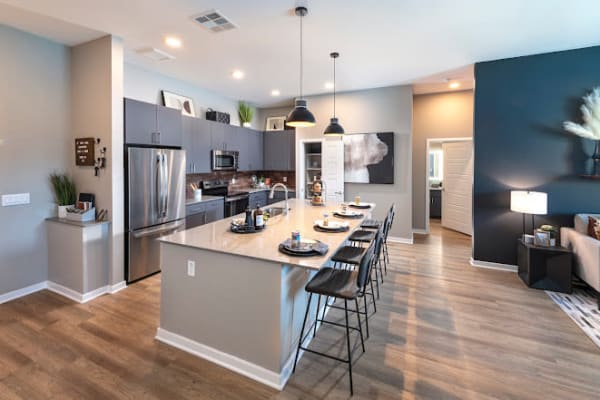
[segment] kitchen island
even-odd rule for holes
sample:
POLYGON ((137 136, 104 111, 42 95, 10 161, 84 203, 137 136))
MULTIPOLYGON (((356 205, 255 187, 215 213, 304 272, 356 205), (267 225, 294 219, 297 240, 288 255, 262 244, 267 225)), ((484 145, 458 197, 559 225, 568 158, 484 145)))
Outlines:
MULTIPOLYGON (((236 234, 229 230, 231 218, 226 219, 161 238, 161 314, 156 339, 216 363, 275 388, 282 389, 290 375, 296 346, 308 297, 303 288, 317 270, 328 264, 331 256, 346 240, 368 214, 368 209, 360 219, 346 219, 350 227, 350 231, 339 233, 324 233, 313 230, 314 221, 322 218, 324 212, 329 212, 331 219, 339 220, 331 215, 340 206, 313 207, 306 200, 290 199, 290 213, 270 218, 263 232, 252 234, 236 234), (325 255, 313 257, 294 257, 279 253, 278 244, 288 238, 292 230, 299 230, 303 238, 317 239, 329 245, 329 251, 325 255)), ((284 206, 283 201, 272 206, 284 206)), ((315 309, 310 314, 314 319, 315 309)))

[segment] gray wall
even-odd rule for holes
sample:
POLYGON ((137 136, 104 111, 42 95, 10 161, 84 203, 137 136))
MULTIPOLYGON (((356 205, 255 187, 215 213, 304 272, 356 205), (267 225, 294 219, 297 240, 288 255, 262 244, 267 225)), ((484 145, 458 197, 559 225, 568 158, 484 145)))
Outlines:
MULTIPOLYGON (((345 200, 353 199, 355 195, 360 195, 362 199, 376 202, 379 206, 374 214, 378 218, 382 218, 391 204, 395 202, 398 209, 397 216, 390 236, 407 239, 412 238, 412 164, 411 157, 412 113, 413 101, 412 88, 408 86, 398 86, 342 93, 337 95, 336 111, 341 124, 347 133, 363 133, 391 131, 395 133, 395 183, 391 185, 361 184, 345 184, 345 200)), ((331 95, 307 97, 308 107, 317 119, 317 126, 310 128, 301 128, 296 130, 296 142, 304 139, 315 138, 323 138, 323 132, 331 117, 333 105, 331 95)), ((289 107, 266 109, 260 111, 258 117, 263 125, 266 117, 288 115, 289 107)), ((300 181, 297 175, 296 182, 300 181)))
POLYGON ((24 32, 0 24, 0 74, 2 78, 0 86, 0 194, 31 192, 31 204, 11 207, 0 207, 0 294, 47 280, 47 246, 44 219, 56 213, 47 175, 54 171, 66 171, 69 166, 70 154, 73 147, 69 123, 70 96, 69 91, 69 48, 24 32))
POLYGON ((473 137, 473 90, 466 91, 421 95, 413 96, 413 132, 412 157, 413 179, 412 183, 413 197, 413 229, 423 231, 426 227, 426 158, 427 139, 437 138, 473 137))
MULTIPOLYGON (((238 100, 225 97, 187 82, 176 79, 156 72, 150 71, 132 64, 124 63, 124 95, 125 97, 156 104, 162 104, 161 90, 165 90, 189 97, 193 99, 197 117, 204 119, 207 107, 215 110, 229 113, 231 117, 231 123, 234 125, 240 125, 237 110, 238 104, 238 100)), ((256 129, 262 129, 256 122, 257 116, 255 112, 254 120, 252 126, 256 129)))

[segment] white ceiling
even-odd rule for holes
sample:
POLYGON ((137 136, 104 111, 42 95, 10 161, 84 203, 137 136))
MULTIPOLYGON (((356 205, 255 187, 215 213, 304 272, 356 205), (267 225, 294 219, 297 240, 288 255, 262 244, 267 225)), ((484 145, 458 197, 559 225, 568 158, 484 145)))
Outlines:
MULTIPOLYGON (((351 0, 309 1, 309 15, 304 19, 305 47, 305 94, 317 94, 329 91, 322 85, 332 78, 331 51, 340 51, 337 74, 339 91, 345 91, 418 82, 417 89, 427 91, 427 84, 435 84, 439 91, 446 83, 446 78, 456 78, 455 74, 466 74, 460 78, 471 84, 473 62, 589 46, 600 44, 600 3, 596 0, 381 0, 377 1, 351 0)), ((299 18, 293 15, 293 0, 42 0, 0 0, 0 2, 18 8, 22 12, 5 13, 6 7, 0 7, 0 21, 70 45, 87 41, 104 33, 110 33, 124 38, 127 61, 198 85, 231 98, 248 100, 260 106, 270 105, 298 95, 299 18), (240 29, 214 34, 193 23, 190 16, 215 7, 236 24, 240 29), (133 50, 150 46, 158 48, 177 56, 176 60, 157 63, 140 58, 133 50), (162 43, 166 34, 178 35, 183 41, 183 49, 169 49, 162 43), (231 79, 231 72, 235 67, 245 71, 245 79, 238 81, 231 79), (277 99, 270 96, 271 89, 280 89, 281 97, 277 99), (23 10, 40 15, 29 16, 23 10), (60 20, 69 23, 62 27, 60 20)))

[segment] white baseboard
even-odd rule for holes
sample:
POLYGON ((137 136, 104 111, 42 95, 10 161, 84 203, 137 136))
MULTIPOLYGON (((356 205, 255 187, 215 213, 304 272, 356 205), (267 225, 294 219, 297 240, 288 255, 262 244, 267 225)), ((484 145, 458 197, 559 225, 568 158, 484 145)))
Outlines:
POLYGON ((491 269, 504 271, 511 272, 518 272, 518 266, 516 265, 506 264, 491 262, 475 260, 471 257, 470 262, 471 266, 479 268, 491 269))
POLYGON ((387 240, 392 243, 412 244, 414 243, 414 241, 411 232, 411 236, 410 238, 396 237, 389 236, 387 240))
POLYGON ((281 391, 286 382, 281 382, 281 374, 272 371, 260 366, 213 348, 161 328, 157 329, 156 339, 167 344, 194 355, 210 361, 252 379, 274 388, 281 391))
POLYGON ((0 304, 11 301, 16 299, 36 292, 47 288, 47 281, 42 282, 38 283, 19 289, 4 294, 0 294, 0 304))
POLYGON ((112 294, 116 293, 126 288, 127 286, 126 282, 124 281, 122 281, 118 283, 111 286, 109 292, 112 294))
POLYGON ((430 232, 426 229, 414 229, 412 230, 413 234, 426 235, 430 234, 428 233, 430 232))
POLYGON ((85 303, 98 297, 104 294, 109 293, 109 286, 105 286, 83 294, 59 284, 49 281, 47 283, 47 289, 58 294, 68 298, 76 302, 81 303, 85 303))

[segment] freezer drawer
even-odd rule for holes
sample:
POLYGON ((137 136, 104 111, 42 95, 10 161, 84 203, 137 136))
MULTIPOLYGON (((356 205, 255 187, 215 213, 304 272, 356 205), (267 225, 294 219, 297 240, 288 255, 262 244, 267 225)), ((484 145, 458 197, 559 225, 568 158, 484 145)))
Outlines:
POLYGON ((129 232, 128 237, 128 257, 127 280, 128 283, 132 282, 152 274, 156 272, 160 271, 160 243, 156 239, 176 232, 185 230, 185 219, 164 224, 129 232))

